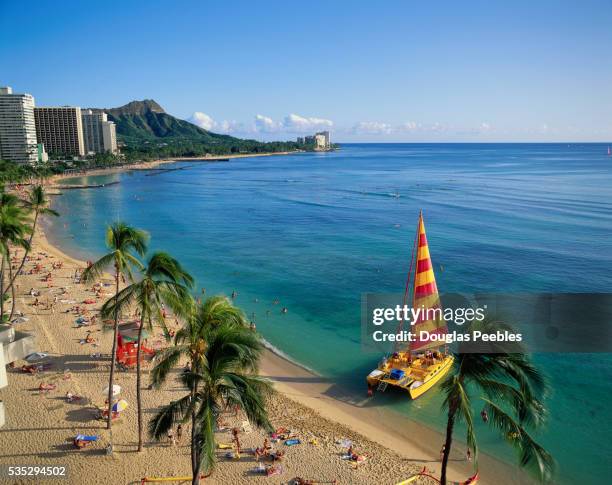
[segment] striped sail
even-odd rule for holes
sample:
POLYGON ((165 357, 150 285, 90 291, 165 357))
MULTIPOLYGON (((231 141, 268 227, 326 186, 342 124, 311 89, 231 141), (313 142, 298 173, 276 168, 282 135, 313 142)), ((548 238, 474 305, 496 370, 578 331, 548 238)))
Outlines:
POLYGON ((427 240, 422 212, 419 216, 416 263, 414 282, 413 309, 421 309, 421 314, 412 327, 411 331, 416 334, 416 338, 410 345, 410 351, 419 351, 444 345, 437 341, 420 340, 420 331, 426 331, 430 334, 447 334, 447 327, 441 316, 442 310, 427 240))

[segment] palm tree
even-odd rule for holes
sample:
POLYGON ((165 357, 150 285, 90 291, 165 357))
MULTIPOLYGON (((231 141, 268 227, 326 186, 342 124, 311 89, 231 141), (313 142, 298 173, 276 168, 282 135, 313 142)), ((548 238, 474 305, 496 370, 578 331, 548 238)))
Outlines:
POLYGON ((109 301, 103 306, 102 315, 115 314, 136 304, 140 312, 140 325, 138 335, 137 360, 137 397, 138 419, 138 452, 143 450, 143 436, 141 390, 141 367, 142 337, 145 326, 150 330, 154 322, 159 323, 168 335, 163 316, 163 309, 166 305, 178 316, 186 316, 193 305, 189 289, 193 284, 193 279, 182 267, 178 261, 166 253, 158 252, 153 254, 143 272, 141 280, 132 284, 121 291, 115 301, 109 301))
MULTIPOLYGON (((4 293, 8 292, 9 288, 14 292, 14 283, 18 275, 20 274, 32 246, 32 240, 34 236, 39 216, 44 215, 59 217, 59 213, 53 210, 48 207, 49 203, 44 189, 41 185, 37 185, 30 191, 28 199, 22 201, 23 204, 26 210, 34 213, 33 217, 30 236, 29 235, 28 244, 25 248, 23 257, 19 266, 10 280, 4 293)), ((15 298, 13 297, 11 312, 9 319, 13 316, 15 304, 15 298)))
POLYGON ((224 296, 216 296, 208 299, 200 305, 175 337, 175 344, 156 357, 156 363, 152 371, 152 382, 154 387, 159 388, 182 357, 187 357, 191 370, 181 373, 181 381, 189 391, 187 395, 162 407, 149 424, 149 434, 156 440, 162 439, 176 424, 191 421, 191 447, 192 485, 199 484, 200 473, 210 473, 214 469, 216 445, 214 431, 221 412, 229 407, 240 406, 251 423, 269 431, 271 427, 265 405, 267 397, 272 393, 272 387, 270 381, 256 375, 263 347, 259 335, 247 327, 243 313, 224 296))
MULTIPOLYGON (((462 421, 466 427, 466 439, 468 447, 474 451, 474 460, 477 461, 478 450, 475 436, 473 414, 474 401, 479 401, 484 405, 481 413, 483 419, 500 432, 504 440, 519 451, 519 464, 538 475, 543 482, 550 479, 554 466, 554 462, 550 454, 530 436, 527 427, 539 427, 546 419, 546 410, 542 402, 548 391, 548 386, 544 377, 533 364, 520 343, 498 343, 493 353, 457 353, 455 357, 454 369, 442 384, 442 389, 445 394, 444 406, 448 414, 445 443, 442 463, 441 484, 446 485, 447 467, 451 450, 453 430, 456 423, 462 421), (482 395, 477 397, 473 396, 478 392, 482 395)), ((473 322, 469 331, 479 330, 485 333, 494 333, 499 330, 513 332, 511 327, 497 320, 487 319, 480 322, 473 322)))
MULTIPOLYGON (((133 253, 143 257, 146 252, 148 237, 146 232, 129 226, 122 222, 116 222, 107 227, 105 238, 107 247, 110 251, 86 269, 83 273, 83 282, 89 282, 99 279, 105 270, 110 267, 114 267, 115 289, 115 295, 112 299, 117 302, 119 291, 120 279, 122 275, 127 276, 129 280, 133 280, 132 268, 142 269, 142 264, 133 253)), ((114 376, 116 363, 119 312, 115 311, 112 316, 114 320, 113 329, 113 342, 111 356, 111 366, 109 380, 107 429, 111 429, 112 423, 112 408, 114 376)))
POLYGON ((15 195, 7 193, 2 189, 0 192, 0 302, 0 322, 4 322, 4 312, 5 288, 4 284, 5 274, 5 266, 8 266, 9 278, 10 283, 12 279, 12 268, 10 258, 11 246, 18 246, 27 250, 30 244, 26 238, 31 229, 28 224, 27 213, 19 204, 19 200, 15 195))

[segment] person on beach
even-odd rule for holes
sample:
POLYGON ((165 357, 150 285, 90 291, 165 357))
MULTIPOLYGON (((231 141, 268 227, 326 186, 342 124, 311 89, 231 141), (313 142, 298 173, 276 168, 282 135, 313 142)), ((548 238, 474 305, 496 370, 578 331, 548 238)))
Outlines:
POLYGON ((180 442, 182 437, 182 426, 180 423, 177 428, 177 433, 176 438, 177 436, 177 442, 181 443, 180 442))
POLYGON ((469 462, 473 461, 472 460, 471 452, 469 448, 468 448, 466 452, 466 460, 469 462))
POLYGON ((445 444, 443 445, 442 446, 442 447, 440 451, 440 461, 444 460, 443 459, 443 458, 446 448, 445 444))
POLYGON ((171 444, 171 446, 175 446, 176 445, 176 441, 173 430, 171 429, 169 429, 167 435, 168 439, 171 444))
POLYGON ((233 428, 232 431, 233 437, 232 441, 235 447, 236 452, 239 454, 241 451, 241 447, 239 437, 239 429, 237 428, 233 428))

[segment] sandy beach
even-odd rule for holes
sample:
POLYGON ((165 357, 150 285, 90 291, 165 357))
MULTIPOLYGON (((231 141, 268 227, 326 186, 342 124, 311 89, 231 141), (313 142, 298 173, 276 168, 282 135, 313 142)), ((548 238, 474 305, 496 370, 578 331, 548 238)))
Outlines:
MULTIPOLYGON (((29 320, 16 325, 18 330, 36 334, 39 351, 49 353, 50 368, 34 375, 20 371, 22 361, 9 371, 9 386, 0 392, 6 408, 7 423, 0 431, 0 463, 6 465, 27 464, 68 466, 71 483, 130 484, 146 476, 185 476, 190 474, 188 424, 180 442, 175 445, 169 442, 155 443, 147 439, 144 453, 137 453, 135 370, 117 372, 116 381, 122 388, 121 397, 131 404, 113 426, 112 437, 115 453, 108 457, 104 451, 111 438, 104 421, 95 418, 104 403, 104 389, 107 385, 112 333, 102 331, 100 324, 76 325, 78 317, 92 318, 99 306, 113 293, 110 277, 98 298, 92 288, 74 281, 75 269, 85 267, 85 263, 71 258, 50 244, 40 229, 35 238, 30 260, 23 269, 27 273, 37 265, 43 268, 38 273, 22 275, 17 281, 17 308, 29 320), (99 436, 100 440, 84 450, 75 449, 71 441, 79 433, 99 436), (40 383, 56 385, 54 390, 39 392, 40 383), (79 401, 67 402, 66 393, 82 396, 79 401), (50 271, 53 281, 42 281, 50 271), (39 295, 31 297, 31 288, 39 295)), ((285 452, 282 475, 269 478, 256 472, 257 462, 252 454, 243 454, 239 461, 225 458, 226 450, 219 450, 218 467, 206 483, 287 483, 297 477, 348 484, 396 484, 426 467, 439 475, 441 434, 403 418, 399 425, 397 416, 389 415, 376 407, 356 400, 333 384, 266 350, 260 372, 273 381, 278 392, 268 405, 274 428, 288 428, 302 441, 300 445, 288 447, 279 442, 274 447, 285 452), (343 459, 345 439, 351 441, 356 452, 368 458, 356 467, 343 459)), ((147 390, 149 364, 145 364, 143 397, 145 421, 150 418, 158 406, 181 396, 185 392, 174 378, 160 391, 147 390)), ((482 454, 480 460, 481 483, 526 483, 525 478, 510 467, 482 454)), ((472 474, 473 465, 466 460, 464 447, 457 443, 451 455, 450 479, 463 480, 472 474)), ((241 433, 242 446, 246 449, 261 446, 266 435, 262 430, 241 433)), ((227 427, 242 426, 245 417, 228 415, 223 418, 227 427)), ((167 345, 159 333, 148 340, 154 348, 167 345)), ((217 434, 220 444, 232 441, 228 430, 217 434)), ((414 483, 436 483, 423 477, 414 483)), ((33 483, 26 480, 9 483, 33 483)))

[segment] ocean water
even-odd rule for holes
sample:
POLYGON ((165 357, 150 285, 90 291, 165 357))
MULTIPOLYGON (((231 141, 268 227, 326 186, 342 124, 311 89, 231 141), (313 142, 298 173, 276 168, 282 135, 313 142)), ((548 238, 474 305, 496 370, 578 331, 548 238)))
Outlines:
MULTIPOLYGON (((239 159, 220 163, 179 162, 171 166, 184 169, 166 172, 137 172, 73 179, 71 183, 121 182, 101 189, 67 190, 53 204, 63 217, 48 229, 51 240, 73 255, 90 259, 103 253, 104 225, 119 219, 151 232, 152 248, 172 252, 193 274, 207 294, 239 292, 236 301, 255 322, 269 343, 292 359, 333 380, 349 399, 364 396, 365 376, 381 356, 360 352, 360 299, 363 292, 399 292, 403 290, 419 209, 423 210, 439 288, 444 292, 536 292, 608 292, 612 287, 612 160, 603 144, 357 144, 344 146, 337 152, 239 159)), ((552 452, 560 466, 557 483, 599 483, 612 472, 612 356, 608 354, 535 355, 555 390, 548 401, 550 412, 549 426, 536 437, 552 452)), ((444 424, 440 394, 432 390, 414 403, 395 392, 376 397, 375 405, 395 410, 442 431, 444 424)), ((513 464, 514 453, 480 422, 476 431, 482 449, 513 464)))

